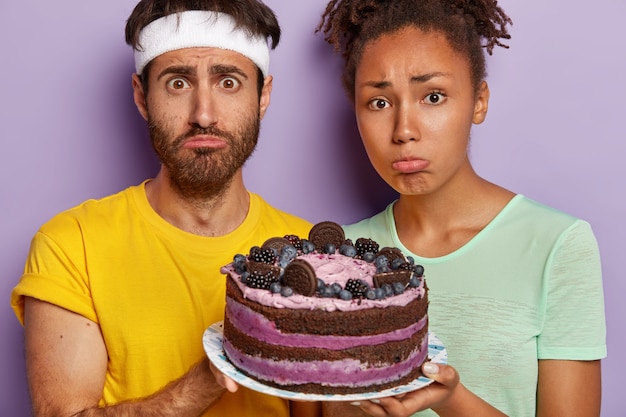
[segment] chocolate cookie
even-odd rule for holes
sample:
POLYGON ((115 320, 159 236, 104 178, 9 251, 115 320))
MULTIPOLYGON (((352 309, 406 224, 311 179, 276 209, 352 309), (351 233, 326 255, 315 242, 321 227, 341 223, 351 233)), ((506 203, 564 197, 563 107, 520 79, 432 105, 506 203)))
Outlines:
POLYGON ((399 248, 385 247, 381 248, 376 255, 377 257, 383 255, 388 259, 389 265, 396 259, 400 259, 403 261, 407 260, 399 248))
POLYGON ((288 239, 280 237, 271 237, 264 242, 262 246, 263 249, 276 249, 278 255, 279 254, 280 254, 284 246, 291 245, 291 243, 288 239))
POLYGON ((411 280, 412 271, 406 270, 394 270, 390 272, 378 273, 373 276, 374 285, 378 288, 382 288, 386 284, 392 285, 396 282, 399 282, 405 286, 408 285, 410 278, 411 280))
POLYGON ((306 296, 312 296, 315 294, 317 287, 317 280, 315 272, 312 266, 307 262, 301 259, 296 259, 285 267, 283 278, 284 285, 292 288, 294 292, 306 296))
POLYGON ((273 278, 278 278, 280 274, 280 267, 262 262, 248 261, 246 268, 249 273, 255 272, 261 275, 264 275, 270 272, 273 278))
POLYGON ((337 250, 345 240, 345 233, 339 224, 331 221, 323 221, 313 226, 309 233, 309 239, 315 246, 318 251, 322 252, 326 244, 330 243, 334 245, 337 250))

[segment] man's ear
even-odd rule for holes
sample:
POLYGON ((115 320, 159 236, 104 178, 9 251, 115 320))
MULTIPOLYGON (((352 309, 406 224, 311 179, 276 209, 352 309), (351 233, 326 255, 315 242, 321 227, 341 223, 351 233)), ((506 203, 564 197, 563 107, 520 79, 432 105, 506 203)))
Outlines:
POLYGON ((146 100, 141 80, 139 76, 136 73, 132 75, 132 81, 133 95, 134 101, 139 112, 146 121, 148 120, 148 114, 146 100))
POLYGON ((474 124, 480 124, 486 119, 488 108, 490 93, 488 85, 486 81, 482 81, 477 92, 475 100, 474 111, 472 120, 474 124))
POLYGON ((262 120, 266 111, 270 103, 270 99, 272 88, 273 76, 269 75, 265 77, 263 87, 261 93, 260 100, 259 105, 260 103, 260 116, 262 120))

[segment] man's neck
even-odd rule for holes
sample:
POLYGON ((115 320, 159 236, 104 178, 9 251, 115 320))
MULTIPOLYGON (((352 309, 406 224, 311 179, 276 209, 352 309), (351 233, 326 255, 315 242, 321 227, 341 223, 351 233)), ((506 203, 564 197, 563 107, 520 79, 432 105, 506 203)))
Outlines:
POLYGON ((186 198, 177 193, 168 178, 161 171, 155 179, 146 183, 146 195, 151 206, 162 218, 174 226, 184 231, 198 235, 213 237, 225 235, 233 231, 244 222, 249 209, 250 197, 243 183, 241 172, 236 175, 226 189, 220 195, 200 200, 186 198))

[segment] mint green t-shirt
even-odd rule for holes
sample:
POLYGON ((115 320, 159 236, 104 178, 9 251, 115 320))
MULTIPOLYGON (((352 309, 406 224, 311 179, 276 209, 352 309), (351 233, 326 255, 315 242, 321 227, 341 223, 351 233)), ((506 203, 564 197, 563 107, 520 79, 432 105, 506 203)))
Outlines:
MULTIPOLYGON (((595 360, 606 357, 606 333, 600 259, 596 240, 588 223, 533 201, 518 194, 488 225, 469 242, 455 252, 436 258, 424 258, 410 252, 399 240, 393 215, 393 202, 382 212, 368 219, 344 227, 347 238, 370 237, 383 246, 397 246, 425 268, 426 281, 430 290, 429 320, 430 330, 439 337, 447 349, 448 363, 458 370, 462 381, 470 390, 509 416, 522 417, 535 417, 538 359, 595 360)), ((420 417, 437 415, 429 410, 415 414, 420 417)))

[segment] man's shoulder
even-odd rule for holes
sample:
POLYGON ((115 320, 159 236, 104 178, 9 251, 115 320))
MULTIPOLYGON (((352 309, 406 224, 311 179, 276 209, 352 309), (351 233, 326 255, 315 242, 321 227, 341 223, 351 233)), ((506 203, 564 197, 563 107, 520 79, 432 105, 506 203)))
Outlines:
POLYGON ((285 234, 296 234, 302 236, 307 235, 313 224, 307 220, 297 215, 276 207, 270 204, 257 194, 251 194, 251 198, 259 208, 259 222, 276 231, 285 234))
POLYGON ((98 219, 110 219, 116 216, 113 214, 120 211, 127 211, 135 193, 139 192, 139 186, 131 186, 117 193, 99 198, 91 198, 73 207, 58 213, 40 227, 42 231, 53 231, 59 229, 63 230, 74 225, 83 225, 88 223, 97 222, 98 219))

